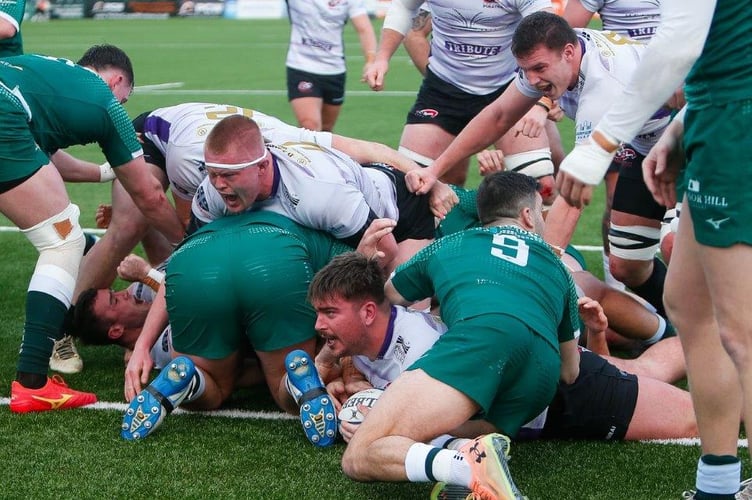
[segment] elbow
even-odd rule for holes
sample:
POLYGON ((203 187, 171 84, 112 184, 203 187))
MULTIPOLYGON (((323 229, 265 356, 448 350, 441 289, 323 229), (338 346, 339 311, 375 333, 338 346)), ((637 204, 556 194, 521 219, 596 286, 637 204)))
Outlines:
POLYGON ((560 381, 566 385, 570 385, 575 382, 579 375, 579 365, 574 366, 566 369, 563 365, 560 375, 560 381))

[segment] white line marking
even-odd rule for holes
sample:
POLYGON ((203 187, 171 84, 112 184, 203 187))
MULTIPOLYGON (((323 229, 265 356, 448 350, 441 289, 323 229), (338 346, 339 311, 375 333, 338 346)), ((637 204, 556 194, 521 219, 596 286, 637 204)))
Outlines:
MULTIPOLYGON (((573 245, 576 250, 587 252, 591 252, 602 251, 602 246, 586 245, 573 245)), ((83 231, 89 233, 100 235, 104 234, 106 230, 102 229, 94 228, 84 228, 83 231)), ((0 226, 0 233, 5 232, 19 232, 18 227, 0 226)))
MULTIPOLYGON (((137 88, 135 91, 140 94, 173 95, 241 95, 264 96, 286 96, 288 91, 277 89, 258 90, 246 89, 228 89, 224 90, 218 89, 168 89, 164 90, 158 89, 145 89, 137 88)), ((417 89, 409 91, 384 91, 376 92, 368 90, 346 90, 346 97, 413 97, 417 95, 417 89)))
MULTIPOLYGON (((213 417, 228 418, 262 420, 298 420, 296 416, 281 412, 263 411, 252 411, 236 409, 229 409, 210 411, 188 411, 178 408, 170 415, 188 415, 193 414, 204 415, 213 417)), ((685 446, 700 446, 700 442, 699 438, 681 438, 679 439, 645 440, 639 441, 648 444, 672 445, 685 446)), ((125 403, 109 402, 99 402, 80 408, 87 410, 99 410, 124 412, 129 406, 125 403)), ((739 439, 737 445, 740 448, 748 448, 748 439, 739 439)), ((10 398, 0 398, 0 406, 5 406, 10 404, 10 398)))
POLYGON ((159 90, 172 89, 179 88, 184 86, 184 82, 165 82, 167 83, 156 84, 137 86, 134 89, 135 92, 143 92, 159 90))
MULTIPOLYGON (((286 413, 267 411, 252 411, 236 409, 226 409, 210 411, 196 411, 192 412, 178 408, 170 414, 173 415, 182 415, 197 414, 215 417, 262 420, 297 420, 298 417, 286 413)), ((117 411, 121 413, 125 412, 128 406, 126 403, 110 402, 99 402, 83 407, 80 409, 94 410, 117 411)), ((11 399, 7 398, 0 398, 0 405, 9 405, 11 399)))

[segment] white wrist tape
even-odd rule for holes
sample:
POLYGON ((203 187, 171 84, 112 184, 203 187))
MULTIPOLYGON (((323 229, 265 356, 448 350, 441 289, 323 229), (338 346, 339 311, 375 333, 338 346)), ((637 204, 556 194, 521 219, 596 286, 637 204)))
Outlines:
POLYGON ((100 175, 100 182, 108 182, 114 180, 116 177, 114 171, 108 162, 99 165, 100 175))
POLYGON ((155 281, 160 284, 162 284, 164 280, 164 273, 161 272, 156 269, 152 268, 148 271, 147 276, 155 281))
POLYGON ((613 159, 615 153, 609 153, 594 143, 588 140, 588 142, 576 145, 572 151, 562 162, 559 170, 565 172, 580 181, 590 185, 596 185, 600 183, 608 169, 613 159))

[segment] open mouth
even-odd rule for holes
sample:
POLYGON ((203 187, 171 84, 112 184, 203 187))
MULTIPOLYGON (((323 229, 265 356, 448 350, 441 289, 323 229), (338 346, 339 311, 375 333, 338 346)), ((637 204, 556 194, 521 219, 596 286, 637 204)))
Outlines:
POLYGON ((546 84, 548 85, 538 86, 537 89, 538 90, 548 97, 550 97, 553 91, 553 85, 551 84, 546 84))

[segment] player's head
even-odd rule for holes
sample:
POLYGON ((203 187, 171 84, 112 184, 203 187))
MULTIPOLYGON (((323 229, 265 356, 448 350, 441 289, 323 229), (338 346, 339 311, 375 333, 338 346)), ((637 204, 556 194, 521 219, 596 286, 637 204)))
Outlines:
POLYGON ((116 344, 126 347, 132 348, 149 311, 150 304, 136 298, 126 290, 117 292, 107 289, 96 289, 92 288, 84 291, 80 294, 74 309, 71 330, 71 334, 80 338, 84 343, 92 345, 101 345, 116 344))
POLYGON ((576 33, 562 17, 552 13, 540 11, 523 18, 513 34, 511 49, 521 71, 530 83, 550 98, 557 99, 575 82, 579 71, 579 45, 576 33))
POLYGON ((124 51, 115 46, 107 44, 96 45, 88 49, 77 63, 78 65, 90 68, 97 72, 108 85, 119 102, 123 103, 126 102, 132 91, 135 84, 135 79, 132 65, 130 59, 124 51))
POLYGON ((231 115, 219 121, 208 135, 204 145, 204 157, 210 182, 222 197, 228 210, 233 213, 244 212, 261 196, 266 171, 272 163, 271 156, 264 143, 262 134, 256 122, 249 118, 241 115, 231 115))
POLYGON ((489 225, 497 222, 501 219, 515 219, 521 227, 539 234, 543 233, 542 199, 538 189, 538 183, 534 178, 516 172, 502 171, 484 177, 478 189, 477 198, 477 206, 479 219, 483 225, 489 225))
POLYGON ((368 258, 357 252, 349 252, 335 257, 315 275, 309 287, 308 299, 317 312, 316 331, 327 341, 327 346, 338 356, 369 353, 375 340, 368 335, 369 327, 378 324, 385 314, 388 318, 389 305, 384 293, 385 278, 377 260, 368 258))

